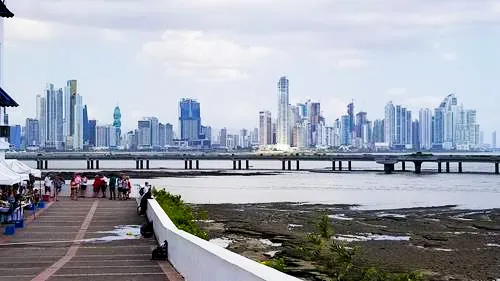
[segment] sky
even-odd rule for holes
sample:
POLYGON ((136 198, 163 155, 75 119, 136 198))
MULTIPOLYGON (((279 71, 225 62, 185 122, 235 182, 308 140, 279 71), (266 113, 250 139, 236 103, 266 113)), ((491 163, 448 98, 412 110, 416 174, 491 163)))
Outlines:
POLYGON ((389 101, 408 106, 418 118, 418 109, 424 107, 435 108, 446 95, 454 92, 465 108, 476 110, 487 143, 492 130, 500 130, 498 109, 500 82, 500 0, 494 0, 267 0, 95 0, 7 0, 6 4, 15 14, 14 18, 5 20, 4 87, 19 103, 21 107, 8 110, 11 124, 24 123, 25 117, 35 117, 35 99, 49 81, 62 88, 66 80, 77 79, 79 91, 89 111, 89 118, 99 120, 100 124, 111 124, 114 106, 120 105, 124 129, 133 129, 142 117, 157 116, 161 122, 178 125, 178 103, 181 98, 196 98, 201 104, 202 123, 217 128, 227 127, 232 130, 257 127, 259 110, 268 110, 277 114, 277 81, 281 75, 290 78, 290 100, 292 104, 310 99, 321 102, 322 111, 328 125, 345 113, 347 104, 353 99, 356 111, 367 111, 369 119, 383 118, 384 105, 389 101))

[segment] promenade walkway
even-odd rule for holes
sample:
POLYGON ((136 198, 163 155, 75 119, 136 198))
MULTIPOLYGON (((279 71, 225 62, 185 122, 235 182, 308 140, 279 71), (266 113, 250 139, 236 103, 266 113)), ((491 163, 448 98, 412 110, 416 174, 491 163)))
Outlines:
POLYGON ((77 202, 64 198, 60 201, 50 203, 33 221, 27 221, 24 229, 17 229, 16 234, 9 237, 0 235, 0 280, 4 281, 15 280, 31 280, 36 281, 55 280, 59 281, 68 280, 93 280, 97 281, 120 280, 140 281, 181 280, 180 276, 176 275, 168 262, 151 261, 151 250, 158 245, 153 238, 148 239, 140 237, 138 226, 145 222, 145 218, 137 215, 135 200, 121 201, 112 201, 107 199, 81 198, 77 202))

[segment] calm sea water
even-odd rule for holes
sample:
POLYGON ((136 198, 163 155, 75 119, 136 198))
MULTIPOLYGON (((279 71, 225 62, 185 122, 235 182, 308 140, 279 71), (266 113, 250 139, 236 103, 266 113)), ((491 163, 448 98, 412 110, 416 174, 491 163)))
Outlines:
MULTIPOLYGON (((411 173, 396 173, 388 176, 383 173, 383 166, 369 162, 353 162, 353 172, 322 173, 302 171, 294 171, 277 175, 251 176, 216 176, 181 178, 159 178, 144 180, 133 179, 134 184, 147 181, 158 187, 163 187, 173 193, 180 194, 189 203, 240 203, 291 202, 347 204, 358 204, 364 209, 382 209, 452 205, 457 205, 461 208, 475 209, 500 208, 500 175, 494 175, 494 164, 463 163, 463 172, 483 172, 492 174, 475 174, 471 173, 457 174, 437 174, 437 164, 423 163, 424 174, 418 175, 411 173), (363 169, 377 170, 373 172, 362 172, 363 169)), ((86 161, 49 161, 49 169, 69 169, 82 170, 86 168, 86 161)), ((150 169, 184 170, 184 161, 150 161, 150 169)), ((135 161, 100 161, 100 169, 135 169, 135 161)), ((200 161, 200 169, 232 170, 232 161, 200 161)), ((251 171, 275 169, 281 169, 281 161, 250 161, 251 171)), ((301 168, 319 171, 331 170, 331 162, 311 162, 301 161, 301 168)), ((457 163, 451 163, 451 171, 457 171, 457 163)), ((406 163, 407 170, 413 170, 413 164, 406 163)), ((29 165, 36 166, 35 162, 26 161, 29 165)), ((347 161, 342 167, 347 168, 347 161)))

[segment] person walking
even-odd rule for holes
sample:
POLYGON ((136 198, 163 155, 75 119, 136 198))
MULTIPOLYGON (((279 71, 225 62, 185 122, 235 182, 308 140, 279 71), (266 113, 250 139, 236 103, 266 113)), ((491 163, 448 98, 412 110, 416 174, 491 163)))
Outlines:
POLYGON ((51 188, 53 184, 53 179, 48 175, 47 174, 44 180, 44 194, 50 194, 51 192, 51 188))
POLYGON ((78 200, 78 185, 76 181, 76 177, 74 175, 70 181, 70 188, 71 192, 70 195, 71 200, 78 200))
POLYGON ((107 183, 108 179, 108 178, 103 175, 101 175, 101 184, 102 198, 106 198, 107 183))
POLYGON ((83 176, 81 181, 80 188, 80 197, 85 198, 87 187, 87 177, 85 176, 83 176))
POLYGON ((109 191, 110 193, 109 200, 116 200, 116 188, 117 178, 113 173, 109 179, 109 191))
POLYGON ((101 180, 100 175, 96 174, 95 179, 94 177, 93 188, 93 198, 95 198, 97 197, 99 192, 101 188, 101 180))

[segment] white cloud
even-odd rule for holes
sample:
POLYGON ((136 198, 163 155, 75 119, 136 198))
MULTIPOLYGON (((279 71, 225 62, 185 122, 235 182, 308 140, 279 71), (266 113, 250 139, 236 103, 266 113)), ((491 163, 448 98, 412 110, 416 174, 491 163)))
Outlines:
POLYGON ((188 31, 168 30, 162 35, 161 40, 148 42, 143 45, 141 55, 160 62, 164 64, 170 74, 181 76, 188 76, 200 81, 229 81, 245 79, 249 76, 248 69, 270 54, 270 50, 264 47, 240 45, 228 39, 217 36, 207 34, 201 31, 188 31))
POLYGON ((395 96, 393 97, 401 96, 405 95, 407 92, 406 88, 395 87, 388 90, 388 92, 387 92, 389 96, 395 96))
POLYGON ((456 54, 453 52, 447 52, 442 55, 442 59, 448 61, 456 61, 457 57, 456 59, 456 54))
POLYGON ((362 67, 367 65, 367 61, 362 59, 354 58, 344 58, 337 61, 336 60, 335 66, 338 68, 344 69, 347 68, 357 68, 362 67))
POLYGON ((5 33, 6 41, 10 42, 25 41, 43 41, 53 39, 57 36, 58 32, 58 27, 54 24, 48 23, 46 22, 28 19, 16 17, 12 18, 14 19, 5 20, 5 33))

